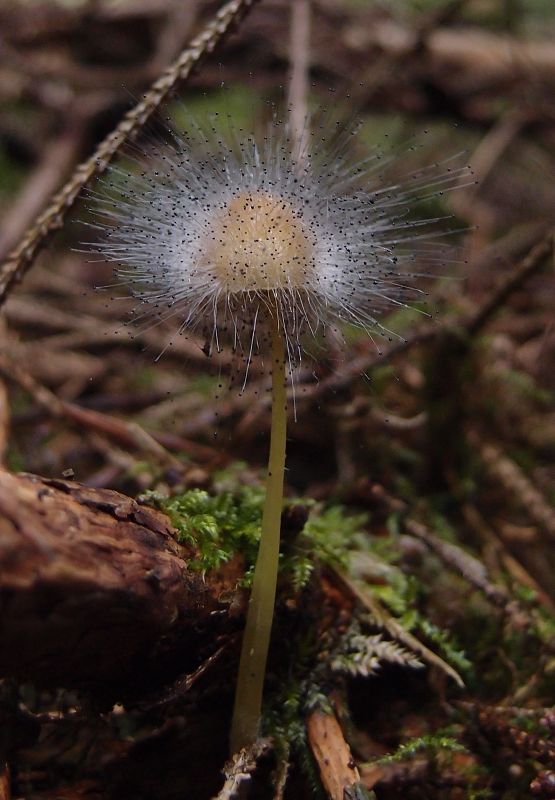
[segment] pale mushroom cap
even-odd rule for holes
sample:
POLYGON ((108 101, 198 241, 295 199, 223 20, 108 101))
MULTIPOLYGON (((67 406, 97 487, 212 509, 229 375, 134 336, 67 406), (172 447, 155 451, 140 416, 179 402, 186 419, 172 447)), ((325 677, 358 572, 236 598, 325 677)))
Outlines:
POLYGON ((414 203, 439 196, 469 175, 467 167, 456 165, 455 156, 397 178, 388 176, 389 157, 378 149, 361 159, 353 129, 313 126, 306 154, 292 150, 288 127, 275 116, 264 136, 248 136, 241 130, 220 133, 219 128, 192 127, 183 140, 161 145, 140 174, 112 167, 104 194, 99 193, 99 227, 107 232, 98 249, 106 259, 118 263, 117 276, 140 301, 135 312, 137 320, 175 321, 178 335, 197 329, 219 349, 225 340, 249 362, 253 351, 265 349, 264 336, 258 337, 270 317, 278 317, 285 336, 290 361, 299 364, 306 340, 331 326, 356 325, 374 339, 400 337, 379 320, 382 313, 405 306, 416 298, 424 303, 427 293, 419 284, 429 265, 434 272, 444 264, 444 248, 435 240, 442 217, 421 220, 411 212, 414 203))
POLYGON ((243 191, 236 195, 217 216, 212 224, 199 268, 207 270, 216 279, 223 290, 231 293, 299 288, 310 284, 315 269, 313 244, 299 212, 295 211, 290 203, 280 196, 273 196, 263 191, 243 191))

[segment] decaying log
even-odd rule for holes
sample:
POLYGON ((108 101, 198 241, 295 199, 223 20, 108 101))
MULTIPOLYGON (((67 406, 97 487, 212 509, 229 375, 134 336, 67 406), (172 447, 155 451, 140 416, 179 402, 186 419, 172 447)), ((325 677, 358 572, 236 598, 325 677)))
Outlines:
POLYGON ((226 611, 237 580, 236 567, 206 579, 200 572, 186 568, 193 551, 178 544, 167 516, 116 492, 87 488, 76 483, 0 471, 0 674, 48 686, 90 690, 109 699, 125 698, 157 687, 193 669, 221 645, 221 635, 233 626, 226 611))

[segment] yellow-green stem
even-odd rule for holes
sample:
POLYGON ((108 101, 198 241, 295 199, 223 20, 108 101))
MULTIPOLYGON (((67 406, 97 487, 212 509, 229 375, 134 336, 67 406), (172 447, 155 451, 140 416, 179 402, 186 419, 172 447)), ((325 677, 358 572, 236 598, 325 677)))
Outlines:
POLYGON ((263 513, 261 539, 257 558, 242 645, 230 739, 230 748, 232 754, 253 743, 258 736, 262 704, 264 680, 274 609, 278 569, 286 442, 285 342, 276 317, 272 321, 272 391, 271 436, 265 499, 263 513))

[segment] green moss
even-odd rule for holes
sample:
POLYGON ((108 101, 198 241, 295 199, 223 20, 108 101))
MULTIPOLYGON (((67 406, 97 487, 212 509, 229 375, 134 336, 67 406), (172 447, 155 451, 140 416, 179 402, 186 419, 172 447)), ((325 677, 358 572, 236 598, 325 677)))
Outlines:
POLYGON ((444 658, 448 662, 467 678, 473 671, 473 666, 463 649, 462 650, 455 640, 452 634, 440 628, 420 613, 416 612, 409 613, 400 620, 404 627, 415 632, 419 632, 434 644, 444 658))
MULTIPOLYGON (((536 629, 536 633, 541 641, 555 651, 555 619, 550 613, 540 606, 535 615, 536 629)), ((521 591, 525 591, 532 592, 533 590, 527 589, 527 587, 521 587, 521 591)))
POLYGON ((299 589, 306 585, 318 563, 327 563, 347 567, 348 559, 348 550, 356 540, 367 521, 366 515, 348 515, 342 506, 332 506, 326 509, 320 509, 314 506, 304 527, 290 551, 282 559, 282 569, 289 575, 295 588, 299 589))
POLYGON ((434 733, 412 738, 399 746, 394 752, 381 757, 372 763, 382 765, 394 763, 407 760, 424 751, 426 752, 428 756, 438 755, 442 752, 468 752, 466 748, 453 736, 453 729, 449 728, 434 733))
POLYGON ((191 569, 208 570, 215 569, 231 559, 235 553, 241 552, 249 564, 254 563, 259 539, 264 494, 261 488, 245 486, 238 493, 222 492, 217 495, 212 495, 202 489, 194 489, 170 498, 154 497, 157 503, 169 516, 178 532, 178 538, 180 542, 193 544, 199 551, 199 558, 189 563, 191 569))
POLYGON ((391 536, 369 540, 369 548, 377 560, 382 560, 390 567, 381 574, 386 578, 385 582, 370 585, 371 593, 384 603, 406 631, 425 637, 432 643, 443 658, 468 679, 472 673, 472 663, 453 635, 434 623, 421 608, 428 598, 428 589, 422 578, 414 575, 408 575, 395 565, 399 555, 396 540, 400 532, 400 516, 392 513, 386 522, 391 536))
MULTIPOLYGON (((246 567, 243 585, 250 586, 260 537, 262 514, 265 493, 262 487, 246 485, 235 491, 225 490, 213 495, 197 488, 169 498, 151 492, 144 497, 148 501, 153 502, 168 514, 178 533, 179 541, 194 545, 199 551, 198 558, 188 563, 190 568, 206 571, 220 567, 239 552, 244 558, 246 567)), ((346 565, 346 553, 367 520, 364 515, 348 515, 342 507, 321 508, 312 501, 303 499, 294 501, 310 508, 309 517, 302 530, 293 542, 288 542, 280 556, 280 572, 289 579, 295 589, 301 589, 307 584, 317 564, 327 563, 346 565)))
POLYGON ((272 681, 266 699, 262 721, 263 734, 272 737, 277 755, 289 760, 293 757, 304 776, 314 798, 324 798, 318 771, 308 744, 305 718, 308 712, 316 708, 329 712, 331 708, 328 696, 321 688, 321 675, 322 665, 318 658, 321 645, 318 641, 315 626, 310 626, 296 630, 288 644, 289 655, 285 673, 281 673, 281 679, 272 681))

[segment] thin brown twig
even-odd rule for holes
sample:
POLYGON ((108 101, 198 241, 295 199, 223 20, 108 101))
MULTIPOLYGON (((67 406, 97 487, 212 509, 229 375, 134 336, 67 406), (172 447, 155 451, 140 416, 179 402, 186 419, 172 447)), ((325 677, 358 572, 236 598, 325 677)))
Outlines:
POLYGON ((410 338, 400 340, 386 350, 371 353, 367 353, 352 359, 340 369, 317 383, 303 387, 302 400, 309 398, 313 399, 323 397, 329 392, 337 391, 347 387, 355 376, 362 375, 367 371, 379 365, 387 363, 396 356, 417 345, 427 343, 437 337, 442 327, 429 325, 414 333, 410 338))
POLYGON ((286 745, 286 751, 277 754, 277 760, 278 762, 272 776, 273 794, 272 800, 283 800, 286 785, 290 767, 290 754, 288 745, 286 745))
POLYGON ((11 784, 9 764, 5 763, 0 765, 0 800, 11 800, 11 784))
POLYGON ((178 55, 182 48, 183 43, 190 34, 199 11, 198 0, 190 0, 186 3, 181 0, 171 0, 166 11, 166 20, 161 29, 150 67, 155 74, 159 72, 178 55))
POLYGON ((310 51, 311 0, 295 0, 291 4, 290 45, 290 57, 291 69, 289 83, 288 99, 291 127, 300 154, 306 141, 308 118, 308 78, 310 51))
POLYGON ((368 612, 373 622, 389 634, 393 640, 399 643, 418 656, 428 665, 437 669, 452 679, 460 688, 464 688, 464 682, 454 668, 426 646, 418 639, 401 625, 369 590, 361 586, 344 572, 336 568, 329 568, 329 575, 333 582, 344 590, 368 612))
POLYGON ((491 442, 484 442, 478 434, 471 432, 469 436, 470 445, 478 452, 487 472, 504 487, 507 492, 518 501, 522 508, 526 510, 530 518, 544 530, 552 540, 555 540, 555 510, 516 463, 491 442))
POLYGON ((503 155, 525 127, 527 123, 525 115, 519 110, 512 109, 500 118, 489 130, 472 153, 469 161, 472 166, 472 173, 475 179, 475 183, 450 196, 450 204, 456 214, 474 225, 470 248, 472 252, 479 253, 495 227, 496 216, 494 208, 489 206, 482 196, 481 190, 503 155))
POLYGON ((89 184, 93 177, 101 174, 126 141, 135 136, 167 97, 177 84, 188 78, 201 59, 213 51, 234 24, 238 23, 257 0, 229 0, 167 70, 157 79, 138 104, 126 114, 118 125, 101 143, 92 156, 78 166, 71 177, 28 231, 0 268, 0 304, 4 301, 13 285, 20 281, 38 253, 52 234, 63 226, 66 216, 75 203, 81 191, 89 184))
POLYGON ((434 340, 447 330, 460 327, 470 336, 474 336, 481 331, 494 315, 503 305, 513 292, 517 291, 543 264, 545 260, 553 251, 554 243, 553 234, 551 230, 519 263, 501 286, 496 289, 476 313, 470 319, 457 323, 451 323, 447 326, 431 325, 425 326, 418 330, 409 338, 400 340, 386 350, 362 355, 350 360, 344 367, 318 383, 303 387, 302 399, 322 397, 329 392, 341 389, 348 385, 355 376, 363 374, 373 367, 386 363, 399 354, 411 348, 434 340))
MULTIPOLYGON (((21 326, 39 327, 49 332, 57 329, 61 332, 49 335, 47 341, 50 352, 60 351, 65 354, 70 350, 84 350, 91 348, 111 346, 116 343, 128 347, 136 347, 139 342, 157 355, 167 346, 167 338, 162 329, 152 327, 135 338, 123 322, 115 322, 110 318, 101 320, 93 315, 75 311, 64 311, 58 306, 39 305, 32 297, 20 294, 11 298, 4 311, 10 324, 21 326)), ((234 355, 226 350, 219 353, 213 351, 208 358, 202 348, 204 339, 191 335, 175 337, 166 351, 166 359, 171 356, 181 359, 186 359, 188 364, 199 365, 204 370, 209 360, 212 369, 226 373, 235 370, 234 355)), ((264 366, 254 360, 249 369, 250 374, 264 373, 264 366)))
POLYGON ((44 408, 55 418, 67 418, 84 427, 114 438, 147 454, 163 467, 176 469, 181 473, 184 469, 184 464, 166 449, 159 442, 136 423, 118 419, 102 413, 82 408, 72 403, 61 400, 48 389, 36 382, 34 378, 4 354, 0 354, 0 371, 6 378, 15 382, 31 395, 37 404, 44 408))
POLYGON ((513 580, 522 585, 531 588, 539 600, 551 614, 555 616, 555 605, 550 597, 522 565, 507 549, 504 543, 498 534, 487 522, 476 508, 468 504, 464 504, 461 509, 466 522, 474 532, 478 534, 488 548, 492 548, 503 567, 513 580))
POLYGON ((448 0, 450 1, 423 13, 418 22, 416 29, 416 34, 424 47, 426 43, 426 37, 441 25, 447 25, 453 22, 456 17, 464 8, 469 0, 448 0))
MULTIPOLYGON (((428 344, 447 332, 453 330, 461 330, 470 336, 476 335, 490 320, 512 293, 517 290, 541 267, 546 256, 551 252, 553 236, 551 231, 523 258, 500 288, 496 289, 474 316, 467 320, 452 322, 447 325, 427 325, 418 330, 409 338, 400 340, 383 351, 364 353, 347 361, 338 369, 318 382, 314 382, 311 371, 296 379, 295 385, 288 388, 288 400, 296 399, 297 410, 305 403, 312 402, 349 386, 353 379, 380 365, 388 363, 395 357, 416 346, 428 344)), ((270 400, 260 392, 260 400, 254 407, 242 396, 229 400, 223 408, 220 404, 217 416, 220 423, 245 409, 244 416, 234 429, 239 432, 262 425, 270 400)), ((203 410, 187 422, 187 429, 191 432, 206 429, 215 425, 215 412, 209 408, 203 410)), ((289 403, 290 413, 293 414, 293 403, 289 403)))
POLYGON ((0 464, 3 464, 6 456, 8 446, 10 419, 10 410, 7 389, 3 381, 0 381, 0 464))
POLYGON ((516 610, 516 604, 505 589, 492 581, 489 577, 486 569, 482 562, 455 544, 446 541, 435 535, 431 530, 421 523, 413 519, 404 519, 403 524, 404 529, 411 535, 423 542, 444 564, 458 572, 471 584, 482 591, 487 598, 494 604, 514 614, 516 610))
POLYGON ((201 663, 192 673, 182 676, 175 681, 168 687, 164 687, 162 692, 157 693, 155 697, 145 699, 138 703, 138 707, 142 710, 151 710, 157 708, 161 708, 174 702, 184 696, 195 684, 213 665, 219 661, 226 648, 222 645, 213 653, 201 662, 201 663))
MULTIPOLYGON (((403 518, 402 526, 408 533, 424 543, 445 565, 459 573, 467 582, 478 589, 495 605, 500 608, 509 616, 515 619, 521 619, 524 612, 518 604, 504 587, 493 581, 483 563, 454 543, 448 542, 435 535, 427 526, 411 518, 403 518)), ((376 485, 371 493, 391 510, 395 511, 406 512, 408 507, 403 501, 392 497, 380 486, 376 485)))
POLYGON ((531 250, 522 260, 516 268, 507 278, 493 293, 483 306, 465 323, 465 329, 469 336, 473 336, 480 332, 490 320, 493 315, 502 307, 511 294, 520 289, 524 282, 534 274, 542 265, 547 258, 554 253, 554 235, 551 231, 537 244, 531 250))

